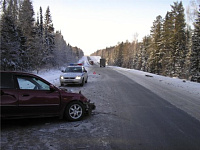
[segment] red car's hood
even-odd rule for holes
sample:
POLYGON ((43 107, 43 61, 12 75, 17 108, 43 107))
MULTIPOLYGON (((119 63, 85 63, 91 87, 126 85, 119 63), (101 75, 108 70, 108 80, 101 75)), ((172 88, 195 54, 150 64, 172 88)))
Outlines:
POLYGON ((85 96, 81 94, 81 91, 80 91, 77 93, 74 92, 66 89, 67 88, 61 88, 63 87, 59 88, 61 95, 61 97, 72 97, 72 99, 80 100, 84 102, 87 102, 88 100, 85 96))

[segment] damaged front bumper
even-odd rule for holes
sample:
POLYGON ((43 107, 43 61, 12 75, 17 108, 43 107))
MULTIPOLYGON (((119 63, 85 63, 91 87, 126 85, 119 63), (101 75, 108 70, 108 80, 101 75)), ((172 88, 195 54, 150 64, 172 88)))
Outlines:
POLYGON ((96 109, 96 108, 95 104, 90 102, 90 99, 89 101, 85 103, 86 109, 86 113, 90 115, 92 112, 92 110, 96 109))

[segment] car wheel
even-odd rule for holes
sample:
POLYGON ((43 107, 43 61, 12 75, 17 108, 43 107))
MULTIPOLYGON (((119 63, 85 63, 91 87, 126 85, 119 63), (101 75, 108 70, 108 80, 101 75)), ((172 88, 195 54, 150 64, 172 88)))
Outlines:
POLYGON ((83 77, 82 81, 83 82, 79 85, 82 86, 84 85, 84 79, 83 77))
POLYGON ((71 103, 67 106, 67 107, 65 111, 65 116, 67 120, 72 121, 78 121, 82 119, 84 115, 85 112, 83 104, 79 102, 73 102, 71 103))

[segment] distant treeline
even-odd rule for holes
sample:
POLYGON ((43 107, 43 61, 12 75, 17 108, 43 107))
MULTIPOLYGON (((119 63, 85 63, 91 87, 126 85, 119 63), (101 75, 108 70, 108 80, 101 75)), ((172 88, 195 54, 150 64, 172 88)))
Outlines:
POLYGON ((37 19, 34 18, 34 13, 33 6, 31 0, 1 0, 1 14, 0 19, 1 21, 0 26, 1 42, 0 46, 1 50, 1 70, 29 71, 36 70, 38 71, 43 68, 60 67, 67 63, 71 62, 75 62, 84 55, 82 50, 80 48, 74 47, 66 43, 62 36, 61 31, 54 32, 54 29, 51 15, 49 6, 48 9, 47 7, 44 17, 41 6, 38 14, 37 15, 37 19))
POLYGON ((97 51, 90 55, 97 56, 101 56, 107 60, 108 65, 114 65, 127 68, 132 68, 161 75, 173 77, 175 76, 181 78, 188 78, 192 77, 194 81, 195 80, 200 79, 200 11, 197 10, 193 29, 188 25, 186 24, 184 10, 182 2, 174 2, 171 6, 171 11, 168 11, 164 19, 159 14, 154 22, 149 35, 144 37, 142 43, 135 40, 132 42, 127 41, 125 42, 118 43, 118 45, 97 51))

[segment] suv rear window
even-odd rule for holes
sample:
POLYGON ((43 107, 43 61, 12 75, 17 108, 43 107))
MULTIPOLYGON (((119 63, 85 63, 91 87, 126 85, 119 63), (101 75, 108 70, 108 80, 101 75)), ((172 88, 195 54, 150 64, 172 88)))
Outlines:
POLYGON ((0 85, 1 83, 0 88, 1 88, 4 89, 2 88, 13 89, 14 87, 14 82, 13 75, 11 73, 1 72, 1 80, 0 85))

